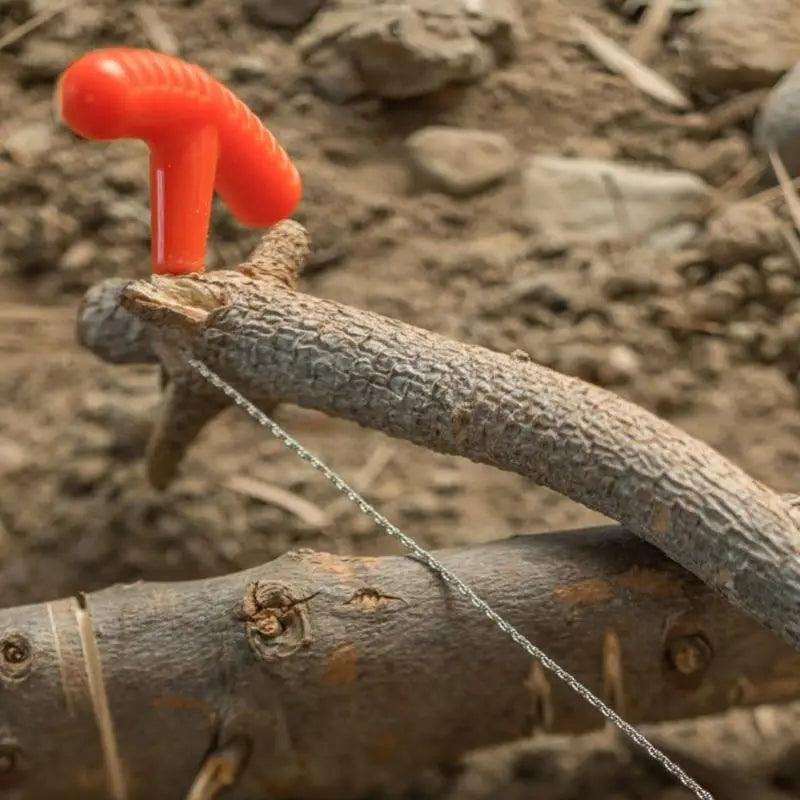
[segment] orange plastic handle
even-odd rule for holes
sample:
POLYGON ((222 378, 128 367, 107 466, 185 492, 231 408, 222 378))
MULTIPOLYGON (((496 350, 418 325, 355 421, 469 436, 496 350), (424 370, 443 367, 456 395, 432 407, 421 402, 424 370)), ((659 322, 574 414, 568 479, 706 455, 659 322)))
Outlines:
POLYGON ((143 49, 115 48, 88 52, 71 64, 60 78, 56 94, 62 119, 77 133, 89 139, 141 138, 150 147, 151 245, 153 272, 176 274, 203 270, 213 190, 217 190, 236 219, 252 227, 267 227, 290 215, 301 198, 301 182, 298 172, 276 140, 244 103, 203 69, 173 57, 143 49))

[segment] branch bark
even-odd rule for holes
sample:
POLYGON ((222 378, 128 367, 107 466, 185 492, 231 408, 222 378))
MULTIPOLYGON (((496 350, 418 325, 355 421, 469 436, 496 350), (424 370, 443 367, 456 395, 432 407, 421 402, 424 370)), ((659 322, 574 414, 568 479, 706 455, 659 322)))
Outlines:
MULTIPOLYGON (((187 354, 199 359, 257 403, 291 402, 338 416, 433 449, 522 474, 616 520, 657 547, 794 645, 800 648, 800 513, 791 503, 745 473, 707 445, 617 395, 523 359, 463 344, 385 317, 295 292, 277 267, 263 268, 264 253, 277 252, 279 265, 298 262, 285 254, 303 252, 304 231, 289 221, 273 228, 255 258, 237 270, 130 283, 119 295, 124 308, 148 324, 153 347, 177 384, 197 387, 198 376, 186 364, 187 354)), ((158 430, 176 430, 191 398, 187 391, 158 430)), ((85 306, 81 327, 88 328, 104 314, 89 314, 85 306)), ((190 437, 183 437, 172 449, 188 447, 190 437)), ((215 400, 205 392, 201 402, 210 406, 215 400)), ((96 341, 103 339, 96 328, 91 338, 96 341)))
MULTIPOLYGON (((257 569, 203 581, 118 586, 84 597, 0 611, 0 784, 20 800, 122 797, 126 800, 183 800, 209 754, 235 749, 250 758, 237 764, 238 780, 224 795, 232 799, 354 798, 385 782, 401 783, 417 769, 454 759, 470 749, 526 736, 538 730, 577 732, 597 727, 604 721, 565 686, 549 676, 459 595, 450 593, 423 565, 404 557, 355 558, 297 550, 257 569), (87 652, 103 682, 99 689, 87 682, 87 652)), ((636 723, 707 714, 735 706, 800 698, 800 655, 656 550, 622 529, 607 527, 581 532, 542 534, 437 554, 507 618, 594 691, 603 694, 636 723)))

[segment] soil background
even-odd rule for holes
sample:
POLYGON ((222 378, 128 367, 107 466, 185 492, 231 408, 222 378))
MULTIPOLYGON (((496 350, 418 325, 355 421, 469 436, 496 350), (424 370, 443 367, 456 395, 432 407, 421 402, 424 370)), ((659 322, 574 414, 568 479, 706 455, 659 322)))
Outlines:
MULTIPOLYGON (((793 348, 775 343, 780 319, 800 294, 797 270, 782 300, 757 287, 729 314, 712 314, 715 271, 696 242, 677 251, 659 250, 638 242, 592 247, 559 242, 521 229, 515 222, 520 190, 518 174, 469 199, 419 189, 410 178, 403 141, 421 126, 443 124, 502 132, 523 156, 541 153, 611 158, 696 171, 719 189, 756 160, 748 120, 705 139, 581 51, 566 20, 575 11, 624 44, 635 24, 598 0, 540 0, 521 3, 528 36, 510 63, 476 82, 405 102, 362 99, 338 105, 318 96, 306 77, 292 34, 251 25, 236 0, 158 3, 158 13, 179 41, 181 56, 202 65, 240 94, 286 147, 303 175, 306 192, 297 216, 310 229, 316 250, 303 290, 379 312, 464 340, 504 351, 525 350, 537 361, 608 386, 704 439, 757 477, 782 491, 798 491, 800 455, 797 361, 793 348)), ((300 546, 365 555, 397 550, 313 472, 239 413, 228 411, 203 434, 173 488, 157 493, 145 481, 141 457, 159 399, 158 377, 151 368, 110 367, 79 348, 74 339, 74 315, 83 290, 104 276, 144 276, 150 271, 146 148, 137 142, 86 143, 54 122, 52 95, 57 74, 82 51, 105 45, 149 46, 135 2, 75 4, 0 55, 0 604, 29 603, 121 582, 194 578, 246 568, 300 546), (281 488, 315 506, 327 519, 243 495, 229 485, 239 475, 281 488)), ((601 517, 516 476, 437 455, 318 414, 283 406, 276 419, 343 475, 356 481, 382 512, 429 547, 460 545, 522 533, 594 525, 601 517)), ((689 796, 605 732, 573 742, 543 737, 417 777, 404 796, 424 798, 677 798, 689 796)), ((694 755, 699 777, 718 782, 718 798, 800 797, 796 710, 763 709, 657 731, 664 739, 694 755)), ((215 206, 208 266, 237 264, 259 238, 215 206)), ((679 16, 654 65, 686 89, 679 16)), ((40 7, 26 0, 1 0, 0 36, 40 7)), ((726 99, 701 93, 693 97, 700 111, 726 99)))

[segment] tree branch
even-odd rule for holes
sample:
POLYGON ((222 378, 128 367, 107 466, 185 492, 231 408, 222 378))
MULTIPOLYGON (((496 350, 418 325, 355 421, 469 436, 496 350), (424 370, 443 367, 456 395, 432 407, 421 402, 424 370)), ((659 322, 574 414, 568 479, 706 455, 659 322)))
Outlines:
MULTIPOLYGON (((77 618, 90 625, 102 669, 103 688, 117 749, 114 771, 126 800, 179 800, 187 795, 209 753, 224 752, 231 741, 249 757, 225 798, 351 798, 385 782, 400 783, 420 768, 453 759, 470 749, 526 736, 537 730, 576 732, 600 726, 603 718, 530 659, 458 594, 452 595, 423 565, 404 557, 351 558, 304 551, 292 552, 264 566, 220 578, 183 583, 118 586, 84 597, 0 611, 0 751, 9 756, 0 786, 15 787, 18 800, 44 798, 95 800, 111 796, 93 695, 86 678, 85 649, 77 618)), ((706 715, 733 706, 800 698, 800 655, 657 551, 620 528, 608 527, 581 532, 544 534, 438 553, 447 566, 469 582, 486 600, 592 690, 603 695, 605 685, 633 723, 706 715)))
MULTIPOLYGON (((272 274, 249 263, 237 270, 130 283, 121 293, 121 303, 136 319, 148 323, 153 346, 175 379, 199 380, 185 363, 188 353, 201 360, 257 403, 289 402, 326 412, 445 453, 455 454, 522 474, 616 520, 651 543, 793 644, 800 648, 800 539, 798 510, 703 443, 615 394, 523 359, 463 344, 385 317, 295 292, 272 274)), ((258 252, 293 250, 286 242, 302 235, 302 227, 288 221, 274 228, 258 252)), ((85 330, 108 315, 89 313, 86 305, 80 327, 85 330)), ((158 427, 162 432, 179 423, 172 418, 158 427)), ((97 329, 82 341, 104 339, 97 329)))

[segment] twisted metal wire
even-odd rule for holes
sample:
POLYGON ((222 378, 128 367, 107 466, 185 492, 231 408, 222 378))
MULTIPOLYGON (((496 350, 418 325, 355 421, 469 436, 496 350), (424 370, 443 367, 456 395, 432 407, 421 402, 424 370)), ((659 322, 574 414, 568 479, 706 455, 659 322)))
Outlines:
POLYGON ((343 479, 228 383, 198 359, 188 358, 187 363, 212 385, 221 391, 260 425, 268 430, 291 451, 318 471, 340 492, 389 535, 400 541, 416 560, 421 562, 480 611, 520 647, 537 660, 657 762, 700 800, 714 800, 713 795, 697 783, 689 774, 568 671, 562 667, 501 616, 468 585, 452 572, 432 554, 387 519, 343 479))

